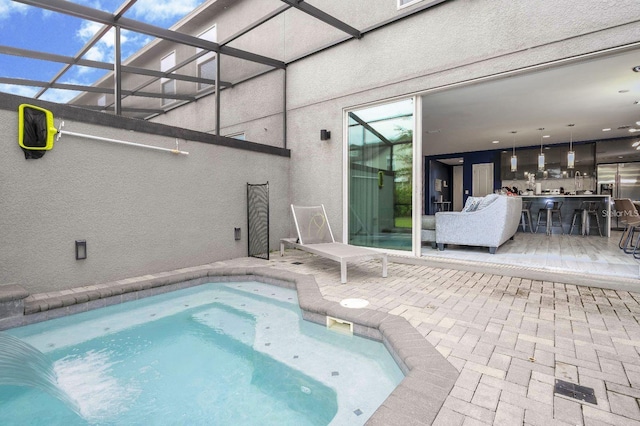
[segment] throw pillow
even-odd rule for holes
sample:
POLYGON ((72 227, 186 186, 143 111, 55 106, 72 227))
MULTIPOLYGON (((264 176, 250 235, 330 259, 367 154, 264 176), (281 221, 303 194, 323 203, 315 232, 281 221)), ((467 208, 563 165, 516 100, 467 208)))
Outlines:
POLYGON ((465 212, 471 212, 476 211, 479 205, 479 204, 483 197, 468 197, 464 207, 462 211, 465 212))
POLYGON ((497 200, 500 195, 496 194, 488 194, 488 195, 482 198, 477 208, 477 210, 481 210, 497 200))

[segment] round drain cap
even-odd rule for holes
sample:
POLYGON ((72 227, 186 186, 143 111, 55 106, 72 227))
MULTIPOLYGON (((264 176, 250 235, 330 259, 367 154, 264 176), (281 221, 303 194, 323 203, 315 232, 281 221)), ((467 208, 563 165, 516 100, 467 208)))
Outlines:
POLYGON ((351 298, 353 299, 345 299, 340 302, 341 306, 348 308, 362 308, 366 307, 369 303, 367 300, 361 299, 357 299, 351 298))

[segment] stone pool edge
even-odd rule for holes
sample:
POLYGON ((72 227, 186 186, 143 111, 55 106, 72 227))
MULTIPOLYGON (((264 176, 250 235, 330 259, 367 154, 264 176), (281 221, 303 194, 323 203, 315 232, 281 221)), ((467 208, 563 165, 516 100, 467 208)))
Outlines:
POLYGON ((324 299, 314 276, 265 267, 222 267, 210 265, 205 265, 125 279, 113 282, 82 287, 57 292, 29 295, 17 285, 0 287, 0 304, 5 303, 11 306, 10 314, 23 306, 23 314, 2 318, 0 305, 0 330, 21 326, 194 286, 210 282, 256 281, 297 290, 299 304, 304 319, 324 325, 328 316, 352 322, 354 334, 382 342, 406 376, 367 421, 368 425, 402 424, 407 425, 428 425, 432 423, 458 378, 459 372, 404 318, 383 312, 369 309, 352 309, 343 307, 338 303, 324 299))

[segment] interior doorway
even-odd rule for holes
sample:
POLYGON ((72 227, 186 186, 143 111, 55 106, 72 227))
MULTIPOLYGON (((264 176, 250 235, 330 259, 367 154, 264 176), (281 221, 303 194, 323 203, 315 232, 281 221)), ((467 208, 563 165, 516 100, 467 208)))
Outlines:
POLYGON ((478 163, 472 165, 472 195, 475 197, 483 197, 493 192, 494 182, 494 163, 478 163))

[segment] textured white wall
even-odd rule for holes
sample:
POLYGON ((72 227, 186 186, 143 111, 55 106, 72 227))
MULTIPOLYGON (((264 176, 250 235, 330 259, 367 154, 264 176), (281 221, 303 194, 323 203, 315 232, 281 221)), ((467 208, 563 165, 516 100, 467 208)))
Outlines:
POLYGON ((480 0, 451 0, 421 14, 365 35, 362 39, 350 41, 292 64, 288 68, 287 102, 288 112, 288 147, 292 152, 291 175, 293 204, 320 200, 327 204, 327 211, 336 235, 341 235, 342 208, 343 136, 343 109, 363 104, 433 89, 482 77, 640 41, 640 3, 636 0, 544 1, 480 0), (333 134, 330 142, 319 142, 319 129, 329 129, 333 134))
POLYGON ((640 3, 636 0, 594 0, 588 1, 568 0, 524 1, 502 0, 451 0, 432 9, 349 42, 294 64, 289 69, 289 109, 311 103, 366 91, 374 91, 373 95, 366 98, 380 99, 379 94, 387 96, 428 89, 473 78, 593 51, 638 40, 638 19, 640 15, 640 3), (392 90, 384 90, 391 84, 392 90))
MULTIPOLYGON (((65 136, 42 159, 26 161, 17 143, 17 111, 0 109, 0 143, 3 154, 0 158, 0 284, 18 283, 31 292, 45 292, 246 256, 247 252, 247 224, 246 183, 270 183, 271 248, 276 248, 278 239, 288 231, 289 158, 195 142, 181 142, 180 148, 191 153, 187 157, 65 136), (75 261, 74 241, 78 239, 87 239, 88 255, 87 260, 75 261), (234 241, 234 227, 242 227, 242 241, 234 241)), ((65 120, 65 130, 171 148, 175 147, 175 139, 65 120)))
MULTIPOLYGON (((284 100, 283 96, 284 78, 284 71, 275 71, 264 76, 247 82, 232 88, 221 90, 221 136, 242 132, 246 133, 246 140, 271 146, 284 147, 283 124, 284 100)), ((215 133, 215 96, 211 95, 154 118, 154 122, 178 126, 204 132, 215 133)))

